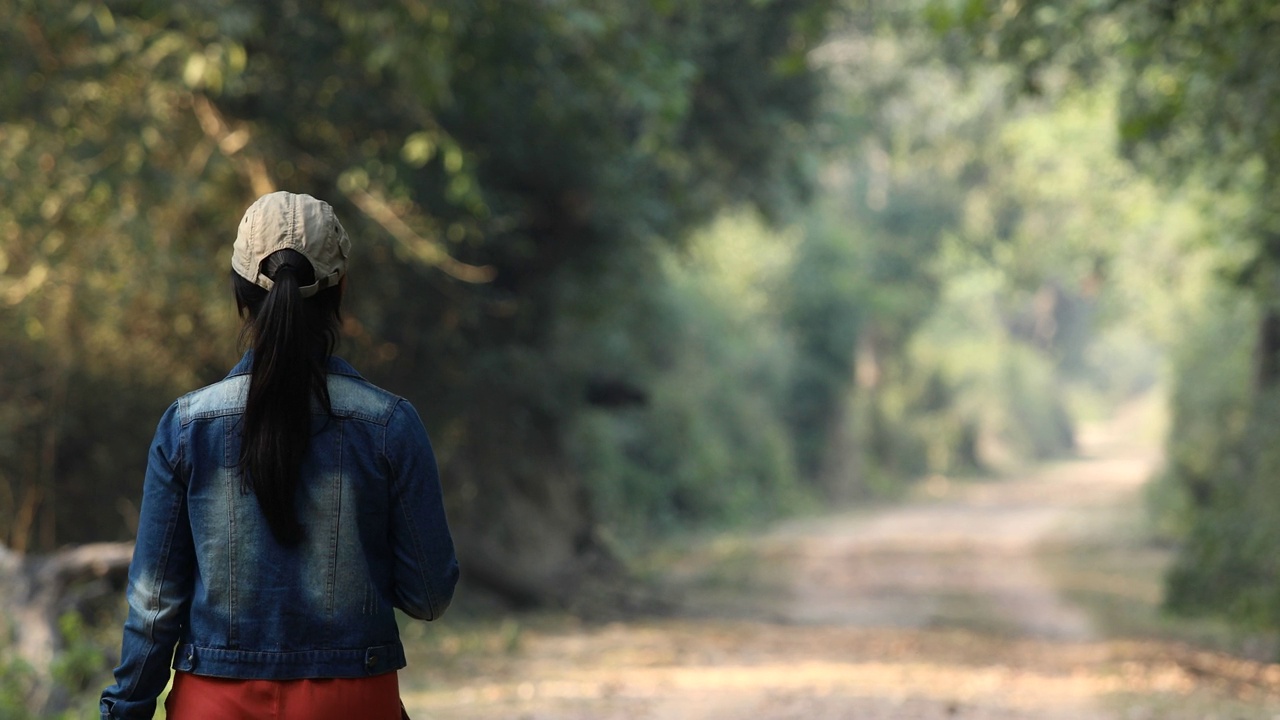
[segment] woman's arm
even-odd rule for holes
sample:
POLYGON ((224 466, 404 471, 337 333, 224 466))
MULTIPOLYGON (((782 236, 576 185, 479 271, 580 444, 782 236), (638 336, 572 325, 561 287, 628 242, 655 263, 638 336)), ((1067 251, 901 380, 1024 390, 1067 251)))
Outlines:
POLYGON ((157 699, 168 683, 174 648, 187 618, 194 574, 195 559, 186 499, 189 472, 185 461, 177 402, 162 417, 150 450, 140 511, 137 539, 130 568, 127 595, 129 610, 124 628, 120 665, 114 670, 116 683, 102 693, 100 707, 103 720, 152 718, 157 699))
POLYGON ((391 541, 394 555, 395 605, 417 619, 434 620, 443 613, 451 601, 459 573, 454 547, 446 518, 436 460, 423 424, 415 409, 406 401, 400 400, 388 423, 385 450, 391 473, 391 541))

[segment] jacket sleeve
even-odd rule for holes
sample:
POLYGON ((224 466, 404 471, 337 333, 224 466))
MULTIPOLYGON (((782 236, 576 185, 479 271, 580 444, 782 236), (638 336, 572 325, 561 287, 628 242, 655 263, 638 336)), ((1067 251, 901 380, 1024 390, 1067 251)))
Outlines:
POLYGON ((127 593, 128 613, 124 628, 120 663, 114 672, 116 682, 101 694, 100 709, 103 719, 152 718, 157 699, 168 683, 174 648, 187 618, 194 574, 194 552, 186 499, 188 477, 177 406, 175 402, 163 416, 150 449, 141 502, 137 539, 130 567, 127 593))
POLYGON ((410 403, 400 399, 388 423, 384 446, 390 470, 391 514, 389 530, 394 560, 395 606, 417 619, 433 620, 441 616, 450 603, 459 575, 454 546, 447 522, 436 460, 421 419, 410 403))

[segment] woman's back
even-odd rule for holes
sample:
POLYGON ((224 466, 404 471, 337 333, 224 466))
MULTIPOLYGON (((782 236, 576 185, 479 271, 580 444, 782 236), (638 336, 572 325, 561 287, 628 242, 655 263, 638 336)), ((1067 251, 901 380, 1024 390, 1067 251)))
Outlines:
POLYGON ((255 344, 224 380, 178 398, 161 419, 150 451, 128 594, 129 605, 116 684, 102 693, 102 718, 150 718, 172 668, 179 671, 168 703, 172 720, 194 717, 337 718, 346 701, 357 697, 365 710, 398 708, 394 671, 406 665, 393 609, 427 621, 438 617, 450 602, 459 575, 434 456, 421 419, 410 403, 369 383, 343 360, 332 356, 349 241, 329 206, 308 196, 276 193, 260 198, 244 216, 233 256, 236 297, 255 344))
POLYGON ((434 531, 445 523, 405 511, 405 507, 440 507, 439 499, 404 497, 415 488, 438 488, 433 461, 415 448, 429 447, 413 408, 405 401, 368 383, 341 359, 331 358, 329 380, 332 415, 312 413, 312 438, 294 503, 304 535, 295 546, 276 542, 254 497, 242 492, 236 467, 250 358, 248 354, 225 380, 179 399, 175 417, 191 470, 187 499, 196 564, 202 569, 195 579, 188 627, 181 640, 175 668, 221 675, 251 653, 262 677, 313 677, 320 673, 336 677, 395 668, 404 662, 392 608, 398 604, 413 616, 434 619, 449 603, 456 574, 451 545, 434 531), (421 556, 397 575, 395 546, 413 547, 415 534, 437 546, 420 548, 421 556), (417 473, 434 481, 407 487, 397 479, 417 473), (404 528, 407 517, 424 527, 404 528), (417 568, 437 568, 426 574, 417 568))

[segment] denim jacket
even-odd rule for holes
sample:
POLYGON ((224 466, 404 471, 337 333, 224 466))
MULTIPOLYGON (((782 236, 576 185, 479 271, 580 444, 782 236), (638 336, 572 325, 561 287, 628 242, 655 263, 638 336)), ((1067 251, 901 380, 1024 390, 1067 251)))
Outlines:
POLYGON ((275 542, 254 495, 243 491, 239 473, 240 427, 253 359, 248 352, 223 381, 181 397, 162 416, 150 451, 127 594, 129 608, 115 684, 103 691, 101 718, 151 718, 172 668, 202 675, 253 680, 374 676, 406 666, 393 607, 425 621, 439 617, 450 603, 459 569, 446 520, 435 459, 420 417, 408 402, 368 383, 343 360, 331 358, 328 381, 333 416, 313 411, 313 434, 296 501, 305 536, 299 545, 288 548, 275 542))

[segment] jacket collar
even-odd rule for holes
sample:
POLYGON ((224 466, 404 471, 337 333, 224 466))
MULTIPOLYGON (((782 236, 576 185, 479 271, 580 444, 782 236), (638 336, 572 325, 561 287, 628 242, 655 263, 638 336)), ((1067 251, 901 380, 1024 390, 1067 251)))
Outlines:
MULTIPOLYGON (((341 358, 336 356, 330 356, 328 362, 328 373, 332 374, 352 376, 358 378, 363 378, 351 365, 341 358)), ((249 375, 252 370, 252 350, 248 350, 228 374, 228 378, 240 375, 249 375)))

